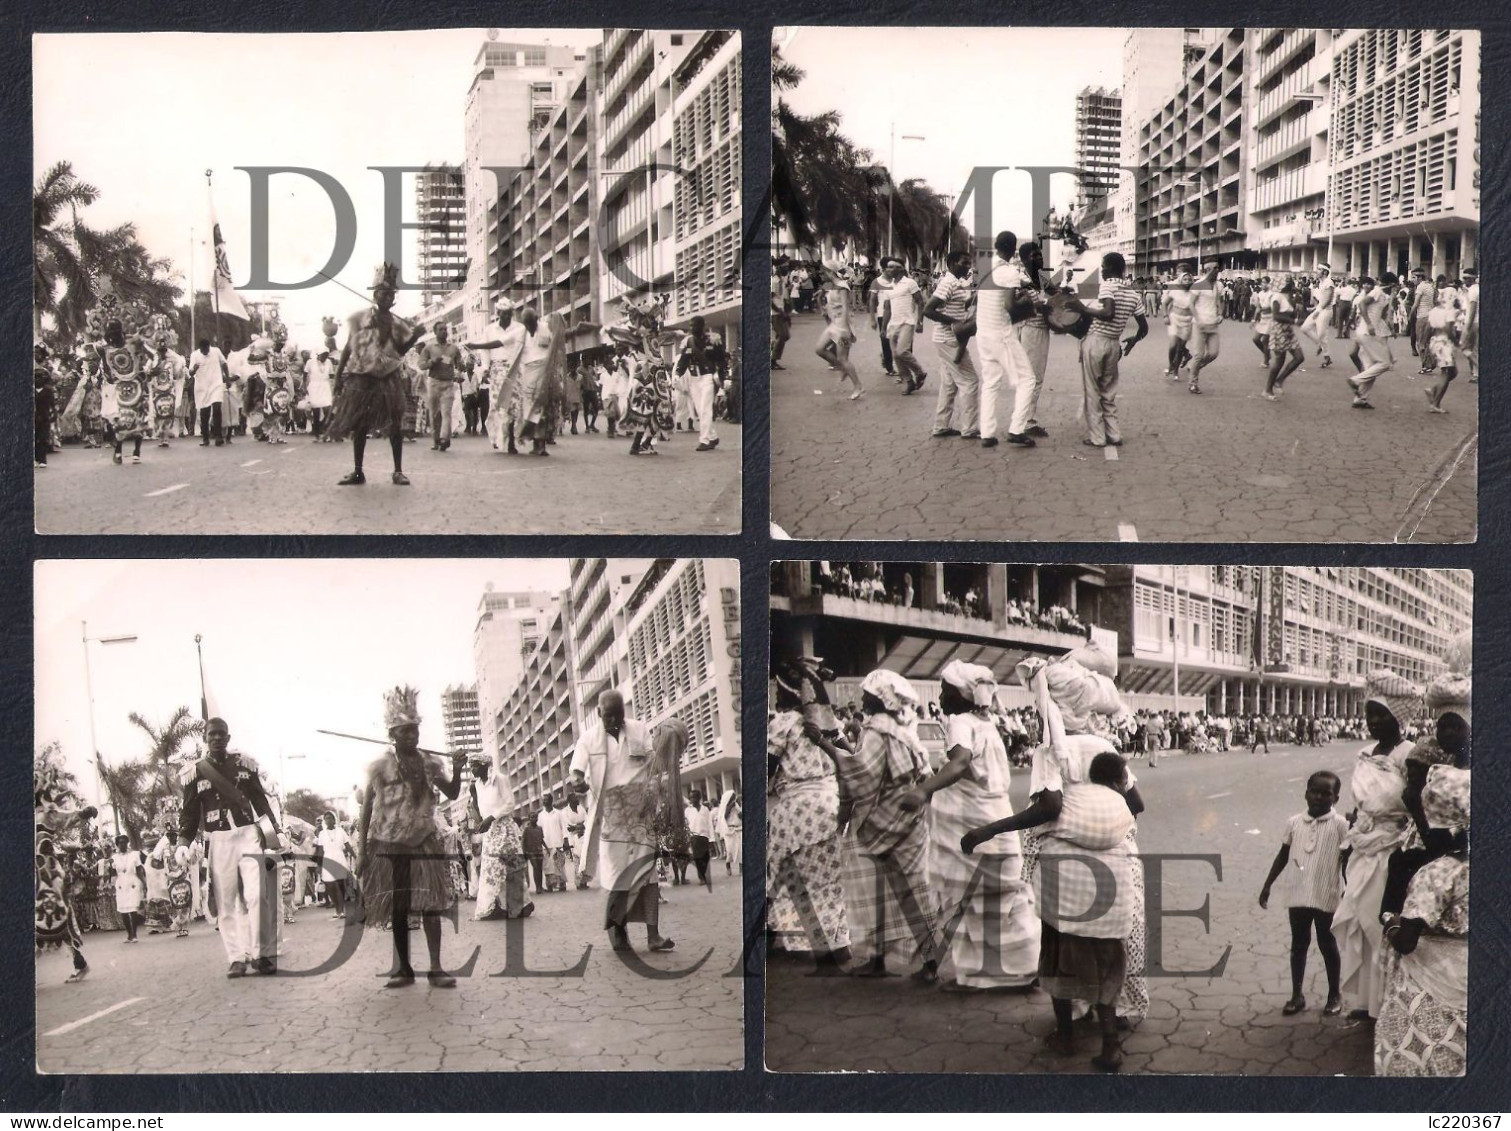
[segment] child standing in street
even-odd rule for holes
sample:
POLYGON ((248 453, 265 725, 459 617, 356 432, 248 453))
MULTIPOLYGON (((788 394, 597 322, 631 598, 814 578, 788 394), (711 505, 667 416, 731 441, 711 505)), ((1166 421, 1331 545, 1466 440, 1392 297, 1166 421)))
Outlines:
POLYGON ((1332 771, 1318 771, 1308 778, 1305 794, 1307 811, 1289 818, 1286 834, 1261 891, 1258 904, 1266 910, 1275 881, 1285 874, 1282 890, 1290 919, 1292 995, 1281 1012, 1288 1017, 1306 1010, 1303 985, 1313 928, 1326 973, 1329 994, 1322 1015, 1331 1017, 1341 1013, 1340 976, 1340 952, 1332 931, 1332 918, 1341 896, 1342 858, 1341 842, 1349 823, 1334 810, 1341 794, 1341 780, 1332 771))

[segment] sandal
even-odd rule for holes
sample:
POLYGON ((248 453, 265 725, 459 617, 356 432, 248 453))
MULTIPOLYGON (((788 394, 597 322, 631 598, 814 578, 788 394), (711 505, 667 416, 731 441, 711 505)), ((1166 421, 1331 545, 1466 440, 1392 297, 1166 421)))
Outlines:
POLYGON ((1297 994, 1285 1004, 1282 1010, 1283 1016, 1293 1016, 1303 1012, 1306 1008, 1306 1002, 1303 996, 1297 994))
POLYGON ((673 950, 675 946, 674 940, 667 938, 662 938, 657 942, 648 944, 648 950, 654 952, 661 952, 673 950))
POLYGON ((85 966, 84 968, 76 970, 66 979, 64 984, 72 984, 80 982, 85 978, 89 971, 89 967, 85 966))

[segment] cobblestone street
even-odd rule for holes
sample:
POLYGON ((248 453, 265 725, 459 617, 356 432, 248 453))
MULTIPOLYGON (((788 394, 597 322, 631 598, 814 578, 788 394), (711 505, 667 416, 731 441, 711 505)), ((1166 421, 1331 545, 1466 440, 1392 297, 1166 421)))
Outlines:
MULTIPOLYGON (((472 922, 473 903, 461 903, 460 934, 447 925, 442 958, 459 977, 458 989, 382 989, 391 955, 390 934, 367 930, 355 954, 330 974, 294 976, 331 960, 343 927, 325 908, 305 907, 287 928, 279 976, 227 980, 224 951, 214 930, 197 921, 188 940, 144 935, 137 945, 123 945, 123 932, 85 935, 91 974, 81 985, 63 986, 69 968, 66 954, 39 957, 36 1020, 39 1071, 51 1073, 337 1072, 708 1070, 738 1069, 743 1063, 740 882, 718 870, 711 893, 699 887, 667 887, 661 928, 678 943, 672 952, 646 954, 642 928, 631 928, 637 951, 622 962, 600 928, 603 898, 599 891, 535 895, 536 914, 520 923, 472 922), (579 976, 490 976, 517 966, 550 973, 584 962, 579 976), (524 957, 505 946, 511 927, 523 930, 524 957), (707 960, 687 977, 653 977, 691 968, 708 952, 707 960), (470 972, 461 966, 476 952, 470 972)), ((417 968, 422 968, 423 940, 417 929, 411 938, 417 968)))
MULTIPOLYGON (((1272 755, 1241 753, 1162 757, 1157 768, 1132 763, 1148 808, 1138 823, 1142 854, 1215 854, 1221 857, 1221 877, 1201 861, 1167 861, 1158 889, 1150 877, 1147 894, 1150 916, 1157 902, 1165 908, 1160 953, 1167 971, 1211 969, 1231 947, 1221 977, 1150 977, 1151 1012, 1125 1040, 1125 1073, 1327 1076, 1372 1074, 1372 1025, 1321 1016, 1326 986, 1320 958, 1313 949, 1305 982, 1309 1009, 1293 1018, 1280 1015, 1289 993, 1289 931, 1279 902, 1261 912, 1256 898, 1290 815, 1303 810, 1304 779, 1319 768, 1341 773, 1346 787, 1337 811, 1346 814, 1352 806, 1346 783, 1358 743, 1338 742, 1322 749, 1274 746, 1272 755), (1197 919, 1169 914, 1201 907, 1210 896, 1210 931, 1197 919)), ((1048 995, 945 994, 900 977, 881 981, 811 977, 810 966, 797 956, 777 954, 767 966, 766 1065, 773 1071, 831 1071, 1047 1073, 1087 1073, 1097 1040, 1088 1030, 1081 1040, 1082 1055, 1063 1061, 1040 1051, 1038 1042, 1054 1028, 1048 995)), ((1026 805, 1027 771, 1013 774, 1014 806, 1026 805)), ((1149 947, 1154 954, 1156 925, 1151 921, 1149 947)))
MULTIPOLYGON (((1038 418, 1051 435, 1029 451, 1003 443, 991 450, 964 439, 929 439, 941 371, 928 332, 918 335, 917 354, 930 378, 922 391, 910 397, 881 370, 878 334, 855 319, 860 337, 851 352, 868 392, 858 403, 812 352, 823 323, 819 316, 796 316, 782 371, 772 373, 772 518, 792 538, 1057 541, 1350 542, 1460 542, 1476 536, 1477 385, 1468 382, 1465 368, 1446 396, 1447 416, 1429 415, 1423 393, 1426 383, 1405 339, 1390 340, 1396 364, 1374 387, 1375 412, 1352 411, 1346 377, 1355 371, 1332 340, 1333 366, 1320 368, 1313 348, 1277 403, 1263 400, 1265 373, 1246 324, 1224 323, 1220 358, 1203 373, 1201 396, 1164 377, 1167 341, 1162 321, 1151 319, 1150 334, 1122 364, 1119 409, 1126 445, 1120 449, 1084 448, 1076 416, 1082 393, 1075 339, 1053 338, 1038 418)), ((1013 394, 1004 387, 999 412, 1004 437, 1013 394)))

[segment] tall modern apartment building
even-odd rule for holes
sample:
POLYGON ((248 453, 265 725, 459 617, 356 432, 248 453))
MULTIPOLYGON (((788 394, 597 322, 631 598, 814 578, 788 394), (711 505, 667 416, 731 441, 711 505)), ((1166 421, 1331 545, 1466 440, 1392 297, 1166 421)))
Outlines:
POLYGON ((441 693, 442 719, 449 751, 469 756, 481 754, 484 748, 482 739, 477 686, 473 683, 448 685, 441 693))
POLYGON ((1243 28, 1218 29, 1197 57, 1187 65, 1183 82, 1138 128, 1139 170, 1136 188, 1136 255, 1140 271, 1168 270, 1181 260, 1217 261, 1227 266, 1250 266, 1255 254, 1247 249, 1247 210, 1245 176, 1248 159, 1244 130, 1250 91, 1246 80, 1247 34, 1243 28))
POLYGON ((521 674, 498 709, 493 723, 500 764, 513 789, 516 805, 529 812, 539 808, 545 795, 564 803, 571 758, 582 724, 572 654, 572 618, 569 594, 560 594, 537 624, 537 631, 521 656, 521 674))
POLYGON ((421 301, 427 307, 443 298, 447 294, 465 285, 467 272, 465 178, 459 166, 432 163, 417 176, 415 201, 416 205, 418 280, 422 287, 421 301))
POLYGON ((473 641, 480 721, 485 752, 491 757, 497 754, 497 716, 507 696, 513 691, 523 672, 526 658, 533 652, 560 600, 559 594, 526 591, 497 592, 490 585, 480 597, 473 641))
POLYGON ((1075 105, 1075 162, 1077 169, 1077 205, 1084 209, 1109 196, 1118 187, 1122 126, 1122 100, 1119 91, 1088 87, 1077 93, 1075 105))
POLYGON ((493 171, 522 169, 530 152, 532 135, 559 101, 561 87, 573 70, 577 59, 573 48, 543 44, 505 43, 490 39, 481 46, 473 62, 473 77, 464 106, 464 179, 466 256, 469 269, 463 313, 464 326, 469 334, 480 334, 490 317, 491 288, 496 284, 495 265, 489 258, 491 228, 494 224, 498 199, 512 173, 497 174, 493 171))
POLYGON ((559 87, 556 105, 548 109, 533 131, 523 168, 504 185, 491 218, 488 242, 494 289, 519 303, 533 304, 543 318, 558 313, 569 329, 568 354, 599 345, 598 331, 573 331, 580 322, 601 323, 601 257, 595 223, 602 189, 598 156, 598 98, 602 72, 602 49, 592 46, 559 87))

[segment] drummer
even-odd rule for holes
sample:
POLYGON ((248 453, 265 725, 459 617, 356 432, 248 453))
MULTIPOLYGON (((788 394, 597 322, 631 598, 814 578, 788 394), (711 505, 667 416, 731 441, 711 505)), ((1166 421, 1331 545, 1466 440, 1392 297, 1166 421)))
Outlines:
POLYGON ((1020 244, 1018 257, 1024 279, 1023 288, 1033 304, 1033 313, 1016 324, 1019 340, 1028 359, 1032 375, 1027 394, 1017 402, 1009 432, 1039 439, 1048 438, 1048 432, 1037 420, 1036 412, 1047 368, 1050 328, 1046 315, 1048 307, 1042 277, 1044 259, 1042 250, 1036 241, 1028 241, 1020 244))

